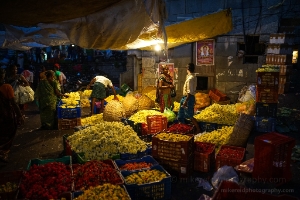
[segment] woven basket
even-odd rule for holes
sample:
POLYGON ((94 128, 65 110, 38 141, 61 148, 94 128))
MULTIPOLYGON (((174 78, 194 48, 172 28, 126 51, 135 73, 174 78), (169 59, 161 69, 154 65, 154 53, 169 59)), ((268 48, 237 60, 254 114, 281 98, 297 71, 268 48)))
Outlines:
POLYGON ((234 126, 233 131, 231 135, 229 140, 228 145, 233 146, 237 146, 244 147, 246 144, 249 136, 252 130, 254 123, 252 116, 244 114, 241 114, 234 126))
POLYGON ((123 105, 122 102, 114 100, 112 100, 106 105, 104 110, 103 113, 103 120, 106 121, 112 122, 113 121, 121 121, 122 118, 125 118, 125 110, 123 105))
POLYGON ((138 110, 148 110, 152 108, 153 106, 154 108, 154 101, 149 98, 148 96, 144 95, 142 95, 138 100, 138 110))
POLYGON ((131 94, 127 94, 124 98, 122 102, 123 102, 123 104, 125 111, 126 117, 130 117, 132 115, 137 112, 138 108, 138 100, 131 94))

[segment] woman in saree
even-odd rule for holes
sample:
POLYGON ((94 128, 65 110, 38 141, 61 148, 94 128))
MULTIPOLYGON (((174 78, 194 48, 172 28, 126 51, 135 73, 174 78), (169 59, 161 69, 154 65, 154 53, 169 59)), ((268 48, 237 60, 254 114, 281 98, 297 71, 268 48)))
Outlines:
POLYGON ((158 80, 158 92, 159 98, 160 112, 162 112, 163 113, 165 108, 167 108, 171 109, 171 107, 173 104, 172 99, 170 93, 172 88, 174 87, 172 78, 169 74, 169 70, 168 66, 164 65, 162 67, 162 72, 158 80))
POLYGON ((57 118, 56 109, 58 98, 63 97, 68 97, 59 91, 57 81, 56 83, 55 78, 54 71, 50 70, 49 70, 45 72, 46 78, 46 79, 40 81, 36 90, 35 95, 35 99, 39 107, 40 113, 41 125, 41 129, 56 129, 57 127, 57 118))
POLYGON ((22 115, 20 110, 14 99, 14 91, 11 85, 10 84, 6 84, 4 83, 5 71, 4 69, 0 69, 0 131, 0 161, 6 163, 8 160, 8 154, 12 145, 12 143, 17 131, 17 125, 19 124, 23 124, 24 122, 24 116, 22 115))

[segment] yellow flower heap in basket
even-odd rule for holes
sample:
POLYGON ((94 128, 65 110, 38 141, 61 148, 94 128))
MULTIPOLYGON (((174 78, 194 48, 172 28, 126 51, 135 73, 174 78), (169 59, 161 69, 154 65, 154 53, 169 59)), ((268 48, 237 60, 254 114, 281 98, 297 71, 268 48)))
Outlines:
POLYGON ((125 110, 123 105, 122 102, 115 100, 113 100, 106 104, 103 114, 103 120, 106 121, 112 122, 113 121, 121 121, 122 118, 125 118, 125 110))
POLYGON ((152 110, 141 110, 131 116, 129 119, 130 120, 134 122, 134 124, 141 123, 147 123, 147 116, 150 115, 148 116, 155 115, 164 115, 164 114, 158 111, 152 110))
POLYGON ((163 132, 158 134, 154 137, 160 138, 158 139, 162 140, 175 142, 184 141, 189 141, 191 137, 191 136, 179 134, 169 133, 163 132))
POLYGON ((126 117, 130 117, 132 115, 137 112, 138 108, 138 101, 133 94, 130 93, 126 95, 123 100, 123 105, 125 110, 126 116, 126 117))
POLYGON ((80 104, 81 102, 81 106, 82 108, 89 107, 90 107, 90 101, 89 99, 91 95, 92 91, 93 90, 85 90, 81 93, 80 97, 81 95, 80 104))
MULTIPOLYGON (((106 99, 105 97, 105 101, 109 103, 110 101, 114 100, 114 95, 112 95, 108 96, 106 99)), ((124 97, 118 94, 116 95, 119 100, 119 101, 123 102, 124 98, 124 97)))
POLYGON ((66 93, 64 94, 68 96, 68 98, 65 98, 61 99, 61 100, 63 104, 59 107, 66 108, 76 108, 74 107, 79 106, 80 96, 81 95, 77 92, 69 92, 71 93, 66 93))
POLYGON ((148 110, 152 108, 153 106, 154 108, 154 101, 153 101, 147 96, 143 94, 138 98, 138 110, 148 110))

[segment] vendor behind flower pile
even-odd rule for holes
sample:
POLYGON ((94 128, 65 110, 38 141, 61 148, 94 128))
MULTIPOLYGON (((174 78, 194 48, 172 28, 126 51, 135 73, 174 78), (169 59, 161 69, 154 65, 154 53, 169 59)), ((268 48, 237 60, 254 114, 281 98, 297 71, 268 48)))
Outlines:
POLYGON ((111 80, 103 76, 96 76, 96 77, 92 79, 90 83, 87 87, 88 90, 92 84, 94 84, 93 89, 91 95, 92 100, 91 105, 91 115, 93 115, 94 108, 96 99, 100 99, 101 101, 100 113, 102 113, 104 108, 103 106, 104 104, 104 99, 107 97, 106 92, 107 87, 110 87, 112 90, 114 94, 114 100, 118 100, 117 95, 116 97, 116 92, 112 83, 111 80))

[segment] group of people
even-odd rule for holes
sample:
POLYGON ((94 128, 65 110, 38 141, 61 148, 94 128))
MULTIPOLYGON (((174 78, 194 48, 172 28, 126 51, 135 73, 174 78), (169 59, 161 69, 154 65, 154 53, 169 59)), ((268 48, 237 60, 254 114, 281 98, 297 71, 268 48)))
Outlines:
MULTIPOLYGON (((186 118, 187 119, 191 120, 197 131, 197 133, 201 131, 198 124, 196 120, 193 116, 194 116, 194 112, 195 96, 197 84, 197 80, 194 74, 195 69, 195 65, 192 63, 190 63, 186 66, 187 70, 187 76, 183 88, 183 96, 180 101, 180 106, 177 118, 180 123, 185 123, 186 118)), ((163 65, 162 67, 160 76, 158 77, 157 90, 158 88, 157 96, 157 100, 160 106, 160 112, 164 112, 165 108, 172 109, 173 101, 171 95, 171 91, 174 87, 173 79, 169 73, 169 69, 167 65, 163 65)))

